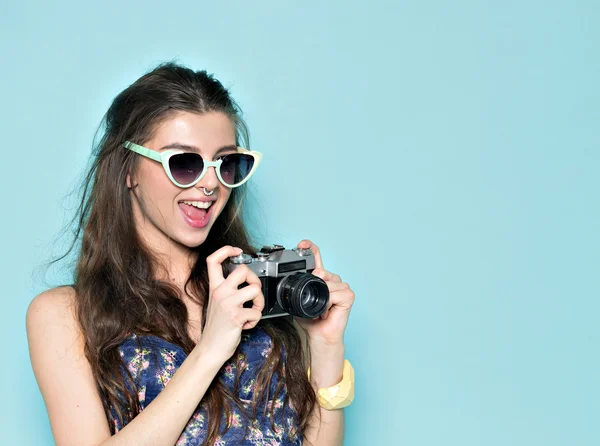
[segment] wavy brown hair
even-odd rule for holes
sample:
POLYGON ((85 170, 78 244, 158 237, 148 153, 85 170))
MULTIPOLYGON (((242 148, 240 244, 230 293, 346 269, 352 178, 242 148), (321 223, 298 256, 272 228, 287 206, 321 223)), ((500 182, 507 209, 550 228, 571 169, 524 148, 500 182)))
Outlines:
MULTIPOLYGON (((127 140, 142 144, 151 139, 156 128, 163 121, 182 111, 194 113, 221 112, 227 115, 235 125, 237 144, 249 149, 248 129, 241 116, 241 110, 221 83, 205 71, 195 71, 174 62, 161 63, 116 96, 102 121, 102 136, 95 146, 90 168, 83 180, 82 196, 73 221, 75 228, 73 241, 65 257, 79 245, 73 286, 76 292, 76 314, 85 339, 85 354, 91 366, 108 420, 116 417, 122 426, 128 423, 141 409, 132 375, 122 362, 118 347, 130 333, 155 335, 180 346, 188 355, 196 345, 188 334, 188 312, 177 288, 172 284, 155 279, 161 265, 136 232, 130 195, 126 185, 127 171, 135 171, 139 156, 121 146, 127 140)), ((274 428, 274 403, 267 414, 269 384, 275 373, 280 377, 274 397, 286 390, 284 406, 290 404, 298 419, 298 433, 302 433, 307 426, 317 397, 305 373, 310 359, 304 352, 301 339, 289 316, 261 320, 253 330, 262 327, 272 337, 273 347, 256 379, 256 388, 250 410, 245 410, 236 396, 244 357, 240 344, 231 358, 236 358, 237 373, 233 393, 220 381, 218 373, 199 404, 206 406, 208 430, 207 444, 211 445, 217 436, 227 431, 228 425, 221 426, 221 416, 225 410, 225 421, 229 419, 234 404, 248 419, 257 417, 261 406, 263 415, 268 415, 274 428)), ((183 290, 203 307, 202 330, 205 326, 208 290, 207 256, 225 245, 240 247, 247 253, 256 253, 242 219, 246 184, 232 190, 230 198, 208 234, 206 241, 193 249, 199 254, 183 290)), ((111 434, 115 433, 115 425, 110 421, 111 434)))

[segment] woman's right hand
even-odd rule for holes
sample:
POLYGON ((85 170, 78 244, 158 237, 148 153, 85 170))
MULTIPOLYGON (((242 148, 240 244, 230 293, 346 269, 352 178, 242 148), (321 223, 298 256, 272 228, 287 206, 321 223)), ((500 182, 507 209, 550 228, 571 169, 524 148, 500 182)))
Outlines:
POLYGON ((226 245, 206 258, 209 281, 209 294, 205 326, 200 338, 199 345, 212 356, 224 363, 232 356, 240 342, 242 329, 254 328, 261 318, 265 302, 260 280, 256 274, 245 265, 240 266, 233 270, 225 280, 221 263, 232 256, 239 255, 243 250, 226 245), (253 299, 253 308, 245 308, 242 304, 253 299), (245 282, 249 284, 238 290, 238 286, 245 282))

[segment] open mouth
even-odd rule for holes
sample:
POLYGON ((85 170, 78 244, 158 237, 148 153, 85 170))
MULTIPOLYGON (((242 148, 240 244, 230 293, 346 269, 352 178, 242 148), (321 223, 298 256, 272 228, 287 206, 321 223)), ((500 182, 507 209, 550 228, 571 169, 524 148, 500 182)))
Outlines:
POLYGON ((182 211, 187 218, 188 222, 194 227, 201 226, 208 221, 208 217, 213 206, 214 201, 205 202, 201 201, 184 201, 179 201, 179 206, 182 211))

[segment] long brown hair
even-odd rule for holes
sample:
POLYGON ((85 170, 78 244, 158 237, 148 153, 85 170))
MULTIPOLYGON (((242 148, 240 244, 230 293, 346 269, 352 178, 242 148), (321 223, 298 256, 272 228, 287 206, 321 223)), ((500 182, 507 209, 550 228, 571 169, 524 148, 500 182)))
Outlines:
MULTIPOLYGON (((196 113, 223 112, 235 123, 237 145, 249 148, 248 128, 241 117, 241 109, 220 82, 205 71, 195 71, 174 62, 161 63, 116 96, 102 121, 103 135, 95 146, 90 168, 83 181, 82 196, 76 212, 74 239, 65 257, 76 247, 80 246, 75 272, 76 312, 85 340, 85 354, 91 366, 108 420, 116 415, 122 427, 140 412, 140 405, 132 376, 122 362, 118 347, 130 333, 153 334, 180 346, 188 355, 195 345, 188 333, 188 311, 175 285, 155 279, 159 263, 137 234, 133 219, 131 198, 125 182, 127 171, 134 171, 139 157, 131 151, 123 149, 122 143, 127 140, 142 144, 150 140, 159 123, 181 111, 196 113)), ((261 402, 268 397, 269 384, 275 372, 280 378, 274 398, 283 390, 288 390, 284 405, 290 404, 298 418, 298 432, 302 433, 307 425, 317 397, 306 375, 309 358, 304 355, 299 335, 288 317, 262 319, 254 330, 262 326, 273 339, 273 347, 257 377, 251 414, 244 411, 236 396, 242 367, 243 354, 239 345, 234 355, 238 371, 233 393, 218 379, 213 380, 201 403, 206 405, 208 416, 208 435, 206 444, 212 444, 220 431, 221 415, 224 409, 228 421, 234 403, 245 416, 255 418, 261 402), (282 357, 282 348, 286 349, 285 365, 282 357)), ((240 247, 247 253, 256 253, 242 219, 242 206, 246 190, 245 185, 232 189, 230 198, 208 234, 206 241, 195 248, 198 258, 183 289, 203 308, 202 329, 206 322, 208 283, 206 257, 224 245, 240 247)), ((269 416, 272 424, 275 405, 271 405, 269 416)), ((110 421, 111 434, 115 434, 115 425, 110 421)), ((266 415, 266 403, 262 415, 266 415)))

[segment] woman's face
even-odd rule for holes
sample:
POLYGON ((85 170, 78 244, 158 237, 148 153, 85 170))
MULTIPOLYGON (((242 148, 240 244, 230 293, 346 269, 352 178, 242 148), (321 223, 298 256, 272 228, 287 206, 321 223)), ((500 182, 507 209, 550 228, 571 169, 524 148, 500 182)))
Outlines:
MULTIPOLYGON (((137 227, 143 239, 153 247, 162 251, 171 244, 170 239, 188 247, 194 247, 203 243, 206 239, 210 229, 228 201, 231 190, 219 181, 214 168, 210 167, 204 177, 194 186, 186 189, 180 188, 171 182, 160 163, 141 156, 137 168, 127 178, 127 186, 132 194, 133 211, 137 227), (189 202, 215 199, 206 213, 189 202), (204 195, 203 187, 209 192, 215 190, 210 196, 204 195)), ((160 124, 153 138, 143 144, 147 148, 161 152, 165 151, 164 147, 175 143, 190 146, 187 150, 198 152, 205 160, 214 161, 220 148, 236 145, 235 127, 227 115, 219 112, 200 114, 182 112, 160 124)), ((218 156, 236 152, 234 147, 218 153, 218 156)))

